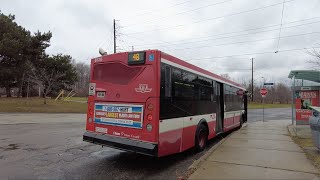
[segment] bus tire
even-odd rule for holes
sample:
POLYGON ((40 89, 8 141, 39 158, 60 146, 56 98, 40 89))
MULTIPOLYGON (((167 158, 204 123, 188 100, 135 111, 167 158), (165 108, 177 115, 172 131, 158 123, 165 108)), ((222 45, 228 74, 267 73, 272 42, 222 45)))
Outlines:
POLYGON ((208 138, 208 130, 206 126, 202 123, 197 127, 195 138, 195 148, 196 152, 200 152, 204 150, 205 149, 208 138))

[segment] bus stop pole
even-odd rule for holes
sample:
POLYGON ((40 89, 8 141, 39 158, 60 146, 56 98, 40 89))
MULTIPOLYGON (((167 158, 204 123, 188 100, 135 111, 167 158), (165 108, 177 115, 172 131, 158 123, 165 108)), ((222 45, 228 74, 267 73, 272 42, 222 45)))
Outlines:
POLYGON ((295 76, 293 76, 292 91, 292 100, 291 104, 292 110, 292 125, 294 125, 294 110, 295 106, 294 108, 295 93, 295 76))
POLYGON ((264 97, 262 97, 263 101, 263 123, 264 121, 264 97))

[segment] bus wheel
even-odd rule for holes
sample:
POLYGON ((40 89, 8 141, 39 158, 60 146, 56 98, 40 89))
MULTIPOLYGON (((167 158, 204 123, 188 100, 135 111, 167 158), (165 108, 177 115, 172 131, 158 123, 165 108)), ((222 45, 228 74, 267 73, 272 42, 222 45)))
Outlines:
POLYGON ((195 139, 195 150, 198 152, 203 151, 205 149, 208 138, 208 131, 205 125, 204 124, 200 124, 197 129, 195 139))

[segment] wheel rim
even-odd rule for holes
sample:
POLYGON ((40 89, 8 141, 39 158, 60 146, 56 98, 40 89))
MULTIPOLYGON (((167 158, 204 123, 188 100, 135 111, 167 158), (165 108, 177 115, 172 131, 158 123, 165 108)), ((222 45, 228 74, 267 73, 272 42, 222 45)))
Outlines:
POLYGON ((199 145, 202 149, 204 147, 206 139, 204 130, 201 129, 199 133, 199 145))

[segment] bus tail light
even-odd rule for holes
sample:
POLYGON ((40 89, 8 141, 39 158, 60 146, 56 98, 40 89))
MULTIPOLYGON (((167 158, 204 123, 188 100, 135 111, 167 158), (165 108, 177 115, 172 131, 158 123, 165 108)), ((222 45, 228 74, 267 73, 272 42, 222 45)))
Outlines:
POLYGON ((86 130, 89 131, 94 131, 94 116, 93 118, 94 112, 94 96, 88 96, 88 102, 87 113, 86 126, 86 130))
POLYGON ((153 118, 154 117, 150 114, 149 115, 148 113, 147 118, 150 122, 153 118))
POLYGON ((90 107, 89 111, 89 115, 92 116, 93 115, 93 111, 90 107))

